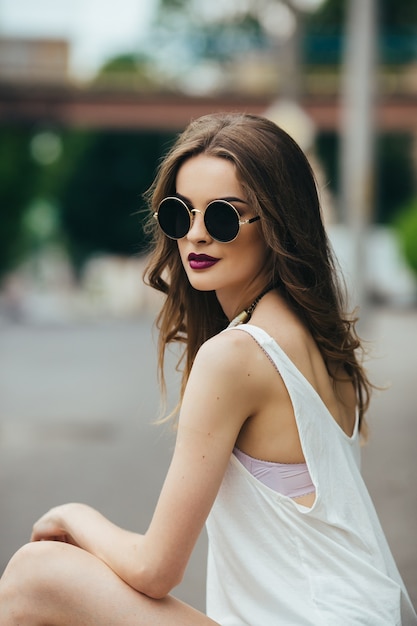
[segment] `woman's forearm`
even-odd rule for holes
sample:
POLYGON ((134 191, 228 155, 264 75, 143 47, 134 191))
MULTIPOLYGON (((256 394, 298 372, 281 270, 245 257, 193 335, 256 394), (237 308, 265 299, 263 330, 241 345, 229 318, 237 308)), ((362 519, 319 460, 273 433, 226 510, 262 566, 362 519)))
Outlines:
POLYGON ((152 556, 144 535, 125 530, 114 524, 95 509, 83 504, 71 503, 53 509, 42 517, 34 526, 32 540, 61 540, 75 545, 87 551, 103 561, 123 580, 135 589, 147 595, 157 598, 165 596, 176 583, 168 572, 164 572, 162 567, 157 563, 161 560, 152 556))

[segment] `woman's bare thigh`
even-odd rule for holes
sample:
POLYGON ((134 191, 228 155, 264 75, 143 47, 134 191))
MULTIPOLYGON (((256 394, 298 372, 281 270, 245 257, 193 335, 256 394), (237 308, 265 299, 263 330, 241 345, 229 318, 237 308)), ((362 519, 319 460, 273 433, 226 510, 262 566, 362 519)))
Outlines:
POLYGON ((187 626, 215 626, 215 622, 196 610, 170 596, 160 600, 154 600, 136 591, 124 582, 102 561, 81 549, 58 542, 40 542, 26 545, 12 558, 0 583, 0 623, 4 626, 20 625, 29 626, 81 626, 154 626, 176 625, 187 626))

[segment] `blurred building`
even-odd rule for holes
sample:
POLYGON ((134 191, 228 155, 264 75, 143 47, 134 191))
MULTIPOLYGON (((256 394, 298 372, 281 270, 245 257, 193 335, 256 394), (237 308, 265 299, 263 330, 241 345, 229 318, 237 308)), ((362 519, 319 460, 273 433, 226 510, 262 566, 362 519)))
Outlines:
POLYGON ((69 42, 63 39, 35 39, 15 37, 0 37, 0 82, 23 82, 53 84, 67 82, 69 75, 69 42))

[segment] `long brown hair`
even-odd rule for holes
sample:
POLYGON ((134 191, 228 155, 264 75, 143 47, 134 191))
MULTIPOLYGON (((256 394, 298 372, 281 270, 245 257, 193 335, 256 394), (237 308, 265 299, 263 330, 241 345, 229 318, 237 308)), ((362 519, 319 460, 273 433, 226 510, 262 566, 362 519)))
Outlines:
MULTIPOLYGON (((186 160, 201 153, 230 160, 235 165, 236 173, 254 213, 261 216, 261 227, 268 250, 268 284, 275 285, 307 327, 318 345, 330 373, 345 371, 355 386, 358 398, 360 426, 369 403, 371 386, 356 352, 362 347, 355 330, 355 321, 344 314, 344 299, 331 249, 323 224, 315 179, 308 161, 301 149, 288 134, 266 118, 239 113, 206 115, 192 122, 180 136, 161 164, 154 182, 146 194, 152 215, 164 197, 175 194, 177 171, 186 160)), ((153 249, 145 274, 145 282, 167 296, 156 321, 159 332, 158 359, 160 379, 164 389, 164 356, 167 345, 172 342, 184 342, 182 393, 196 354, 202 343, 226 327, 228 322, 213 292, 200 292, 191 287, 180 259, 177 244, 162 234, 151 215, 148 227, 153 236, 153 249)))

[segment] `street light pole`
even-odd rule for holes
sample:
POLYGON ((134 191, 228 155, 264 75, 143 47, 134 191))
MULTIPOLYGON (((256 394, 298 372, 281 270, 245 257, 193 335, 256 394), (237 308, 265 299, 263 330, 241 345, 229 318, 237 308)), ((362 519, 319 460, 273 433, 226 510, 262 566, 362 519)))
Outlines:
POLYGON ((367 266, 366 259, 366 237, 371 221, 373 205, 374 169, 374 109, 376 54, 376 11, 375 0, 349 0, 344 63, 343 65, 341 133, 341 199, 343 216, 351 241, 352 249, 350 275, 350 304, 361 309, 362 319, 366 311, 367 266))

